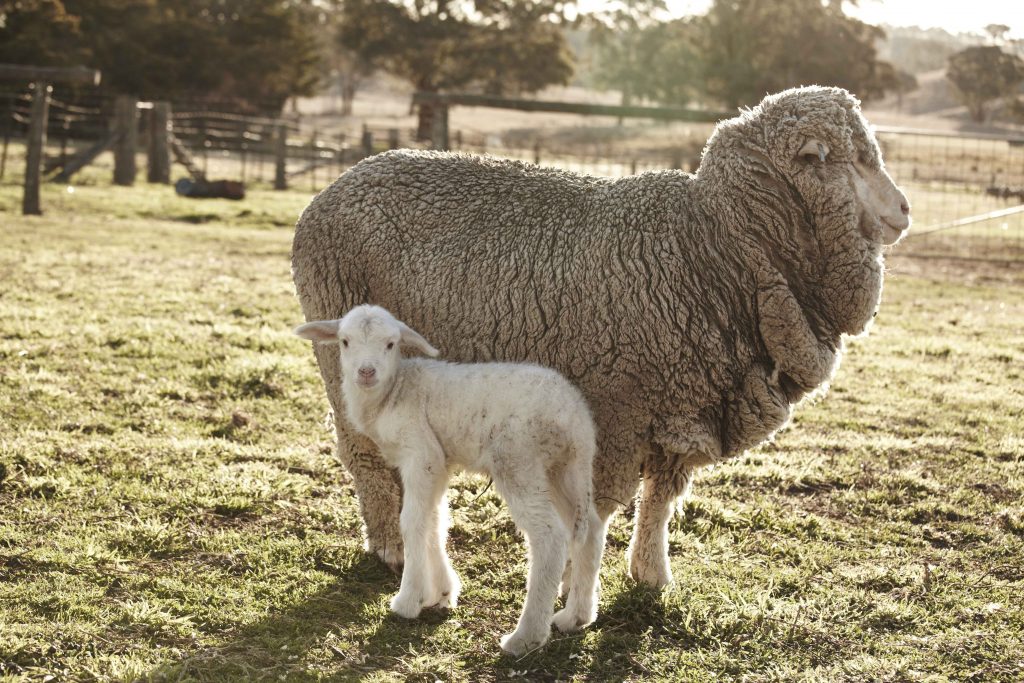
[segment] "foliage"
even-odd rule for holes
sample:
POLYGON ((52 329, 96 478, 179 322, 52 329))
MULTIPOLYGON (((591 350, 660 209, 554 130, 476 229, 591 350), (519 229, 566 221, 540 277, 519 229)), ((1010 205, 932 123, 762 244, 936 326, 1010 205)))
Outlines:
POLYGON ((87 64, 102 71, 104 87, 145 98, 162 99, 188 98, 200 94, 211 97, 243 99, 260 108, 279 109, 288 96, 311 93, 317 83, 318 45, 307 37, 307 28, 318 20, 312 4, 305 0, 103 0, 35 0, 27 3, 12 3, 6 22, 16 30, 19 41, 35 41, 39 55, 19 47, 20 42, 0 48, 3 59, 24 63, 47 61, 55 65, 87 64))
POLYGON ((995 46, 973 46, 953 55, 949 58, 947 77, 956 87, 974 121, 983 122, 987 115, 986 104, 998 98, 1011 97, 1020 83, 1024 80, 1024 60, 995 46))
POLYGON ((1017 269, 995 283, 979 262, 946 278, 935 260, 911 270, 908 261, 890 257, 883 304, 870 335, 853 340, 827 397, 799 409, 795 423, 764 448, 700 474, 693 497, 670 526, 670 557, 677 584, 659 594, 632 585, 624 566, 630 514, 614 518, 604 562, 599 620, 581 634, 555 636, 549 647, 516 661, 499 655, 497 636, 513 628, 525 591, 525 549, 494 489, 478 478, 457 477, 450 495, 454 518, 449 548, 466 585, 459 608, 408 622, 389 616, 387 602, 399 580, 361 550, 360 519, 351 481, 331 452, 331 432, 321 423, 328 407, 309 347, 289 333, 301 317, 289 274, 290 229, 309 194, 252 189, 245 203, 180 199, 164 186, 110 187, 91 166, 74 189, 45 185, 43 217, 20 217, 20 188, 8 178, 0 187, 0 602, 0 678, 11 683, 51 680, 252 681, 518 680, 1020 681, 1024 614, 1017 606, 1024 584, 1024 439, 1019 431, 1024 407, 1024 284, 1017 269), (200 209, 213 220, 199 226, 189 219, 200 209))
POLYGON ((646 97, 653 89, 650 79, 657 56, 666 45, 663 31, 656 30, 662 26, 657 20, 657 15, 666 11, 666 0, 628 0, 614 5, 611 9, 591 15, 593 27, 590 33, 590 40, 596 48, 595 70, 596 74, 595 84, 599 87, 618 90, 621 94, 621 104, 626 107, 633 103, 634 97, 646 97))
POLYGON ((800 85, 814 84, 844 87, 865 100, 879 97, 895 83, 895 71, 891 65, 877 58, 875 42, 885 35, 882 29, 844 15, 840 1, 824 4, 819 0, 715 0, 707 15, 702 17, 698 51, 703 60, 703 72, 709 96, 726 107, 756 104, 765 94, 800 85))
POLYGON ((767 93, 799 85, 812 83, 843 86, 866 100, 902 86, 892 65, 878 59, 874 43, 884 35, 880 29, 844 15, 839 2, 824 5, 818 0, 715 0, 707 14, 658 24, 650 20, 662 5, 657 0, 634 0, 603 16, 594 32, 599 48, 597 64, 598 84, 622 90, 624 103, 635 95, 664 103, 683 104, 697 98, 729 108, 757 103, 767 93))
MULTIPOLYGON (((567 83, 572 74, 572 61, 562 31, 554 21, 562 7, 556 0, 481 0, 470 7, 446 0, 434 3, 419 2, 407 4, 383 0, 344 0, 341 41, 365 62, 375 64, 408 81, 418 90, 433 92, 474 87, 492 94, 513 94, 534 92, 550 84, 567 83)), ((429 137, 431 132, 432 108, 420 107, 419 137, 429 137)))
POLYGON ((78 18, 69 13, 61 0, 0 0, 0 63, 30 64, 40 66, 58 66, 72 63, 82 58, 74 48, 80 38, 78 18))

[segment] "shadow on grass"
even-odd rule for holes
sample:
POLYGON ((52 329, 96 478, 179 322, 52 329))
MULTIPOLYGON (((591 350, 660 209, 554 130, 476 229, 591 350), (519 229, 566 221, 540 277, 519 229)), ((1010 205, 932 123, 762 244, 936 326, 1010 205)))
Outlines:
POLYGON ((443 611, 427 610, 417 621, 404 621, 389 613, 381 619, 381 595, 397 591, 398 578, 374 557, 360 552, 352 564, 337 572, 336 579, 323 589, 288 608, 274 611, 259 621, 224 634, 224 644, 205 648, 157 668, 138 679, 156 681, 223 681, 324 679, 333 680, 353 680, 368 674, 366 659, 392 654, 384 651, 398 636, 405 645, 421 646, 448 617, 443 611), (319 657, 330 674, 299 668, 319 657), (345 647, 350 639, 359 644, 351 653, 345 647), (331 634, 346 634, 335 640, 331 634))

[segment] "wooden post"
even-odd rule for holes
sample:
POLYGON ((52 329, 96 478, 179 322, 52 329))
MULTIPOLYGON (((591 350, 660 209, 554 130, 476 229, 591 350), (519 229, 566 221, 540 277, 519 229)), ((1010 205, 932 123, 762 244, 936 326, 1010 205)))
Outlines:
POLYGON ((319 162, 317 143, 317 130, 314 128, 310 142, 310 167, 311 191, 316 192, 317 188, 316 179, 317 166, 319 162))
POLYGON ((431 148, 435 150, 446 150, 450 149, 448 111, 448 105, 439 104, 434 108, 433 117, 433 127, 431 139, 431 148))
POLYGON ((286 169, 287 153, 287 125, 282 122, 277 125, 275 153, 275 171, 274 190, 283 190, 287 189, 286 169))
POLYGON ((368 130, 364 124, 361 141, 361 145, 364 157, 372 156, 373 152, 373 148, 374 144, 372 131, 368 130))
POLYGON ((62 169, 68 162, 67 151, 69 137, 70 121, 69 116, 65 114, 62 121, 61 131, 60 152, 59 162, 62 169))
POLYGON ((136 160, 135 156, 137 143, 137 101, 131 96, 119 96, 115 103, 115 128, 118 134, 118 138, 114 150, 115 163, 114 174, 114 183, 123 186, 130 186, 134 184, 137 171, 136 160))
POLYGON ((170 155, 171 111, 171 105, 167 102, 154 102, 150 118, 147 180, 151 183, 159 183, 166 184, 170 183, 171 169, 170 155))
POLYGON ((540 165, 541 159, 541 144, 539 140, 534 142, 534 162, 536 165, 540 165))
POLYGON ((241 171, 240 172, 240 181, 244 184, 246 180, 246 172, 248 149, 248 136, 247 138, 248 128, 246 122, 242 121, 239 125, 239 139, 241 171))
POLYGON ((400 133, 398 129, 394 128, 388 130, 388 149, 398 149, 400 146, 400 133))
POLYGON ((6 165, 8 153, 8 147, 10 139, 12 123, 13 103, 9 99, 7 109, 2 113, 3 141, 2 153, 0 153, 0 180, 2 180, 5 174, 6 165))
POLYGON ((52 90, 51 86, 46 81, 36 81, 34 87, 26 157, 26 166, 24 182, 23 209, 23 215, 41 215, 40 192, 41 170, 46 139, 46 133, 50 94, 52 90))

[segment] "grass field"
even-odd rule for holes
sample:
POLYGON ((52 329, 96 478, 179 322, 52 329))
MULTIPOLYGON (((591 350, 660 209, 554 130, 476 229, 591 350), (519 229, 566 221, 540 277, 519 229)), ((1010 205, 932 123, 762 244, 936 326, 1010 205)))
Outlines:
POLYGON ((451 494, 454 522, 449 550, 466 587, 459 608, 408 622, 390 616, 386 604, 399 579, 361 551, 360 525, 350 480, 333 455, 324 399, 309 348, 289 332, 301 318, 289 275, 290 227, 310 194, 254 191, 245 202, 179 200, 165 187, 114 189, 95 179, 75 190, 46 186, 43 217, 22 218, 19 188, 0 184, 0 680, 340 680, 502 681, 506 680, 1013 681, 1024 679, 1024 504, 1024 272, 894 259, 872 335, 854 341, 827 397, 798 411, 795 423, 772 444, 699 476, 693 497, 672 525, 671 554, 676 583, 661 594, 632 585, 624 572, 630 513, 617 516, 608 539, 599 621, 580 635, 555 635, 548 648, 513 661, 500 655, 496 639, 514 626, 524 592, 525 551, 500 501, 481 479, 460 477, 451 494))

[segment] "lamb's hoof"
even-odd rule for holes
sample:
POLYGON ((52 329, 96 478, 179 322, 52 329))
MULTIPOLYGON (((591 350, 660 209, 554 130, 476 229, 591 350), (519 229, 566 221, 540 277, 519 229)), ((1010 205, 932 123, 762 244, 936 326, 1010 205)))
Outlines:
POLYGON ((643 563, 638 561, 637 558, 632 558, 629 569, 631 577, 637 582, 659 590, 669 585, 672 581, 672 575, 671 571, 666 563, 657 562, 643 563))
POLYGON ((589 615, 581 614, 574 610, 571 612, 567 609, 562 609, 555 613, 552 622, 555 627, 561 632, 571 632, 580 630, 594 621, 597 615, 589 615))
POLYGON ((407 619, 414 619, 418 617, 422 609, 422 601, 418 598, 404 595, 400 592, 394 596, 390 602, 390 608, 392 612, 401 617, 407 619))
POLYGON ((457 607, 461 586, 457 583, 447 591, 441 593, 439 598, 432 606, 443 609, 453 609, 457 607))
POLYGON ((512 633, 504 635, 500 640, 501 648, 505 654, 518 657, 540 647, 547 641, 549 633, 539 634, 530 634, 522 633, 518 630, 512 633))

